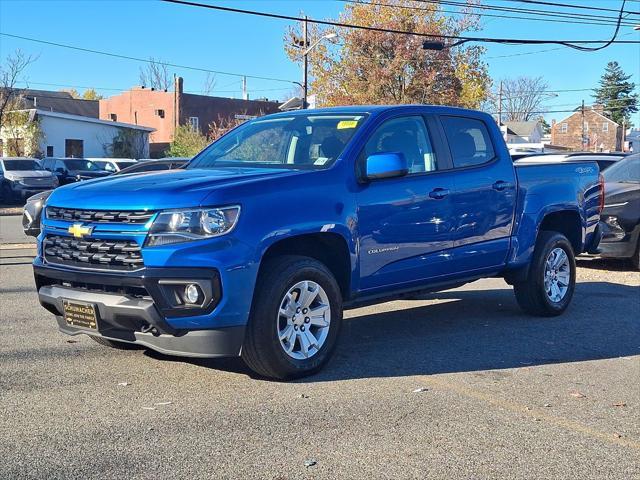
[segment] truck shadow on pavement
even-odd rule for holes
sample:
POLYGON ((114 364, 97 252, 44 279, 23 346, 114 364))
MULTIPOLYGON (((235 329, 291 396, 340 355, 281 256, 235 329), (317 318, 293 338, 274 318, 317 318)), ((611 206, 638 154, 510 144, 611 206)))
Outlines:
MULTIPOLYGON (((366 313, 373 309, 348 311, 339 343, 332 361, 318 374, 298 381, 308 383, 361 378, 391 377, 502 369, 620 357, 640 354, 640 288, 606 282, 586 282, 578 284, 571 306, 561 317, 543 318, 528 316, 521 312, 511 289, 445 291, 424 296, 420 300, 438 300, 440 303, 412 306, 411 300, 377 306, 381 313, 366 313)), ((254 375, 237 359, 179 359, 151 353, 155 357, 188 362, 205 367, 254 375)))

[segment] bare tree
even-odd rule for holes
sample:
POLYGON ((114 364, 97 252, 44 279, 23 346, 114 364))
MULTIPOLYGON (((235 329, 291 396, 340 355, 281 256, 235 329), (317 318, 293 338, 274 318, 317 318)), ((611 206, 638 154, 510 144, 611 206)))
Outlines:
POLYGON ((209 73, 208 72, 203 83, 203 87, 202 94, 207 96, 211 95, 211 94, 215 88, 217 81, 215 74, 209 73))
POLYGON ((20 50, 16 50, 13 54, 9 55, 0 67, 0 128, 7 122, 7 113, 17 108, 23 89, 15 87, 20 77, 28 66, 37 59, 30 55, 26 55, 20 50))
POLYGON ((144 67, 140 67, 139 76, 139 81, 141 85, 158 90, 168 90, 172 84, 172 78, 168 71, 167 65, 158 60, 150 57, 149 62, 144 67))
POLYGON ((544 109, 543 102, 551 96, 547 93, 548 86, 547 82, 541 77, 519 77, 517 78, 502 80, 502 95, 498 94, 493 97, 493 108, 495 112, 502 111, 502 121, 528 121, 538 118, 540 114, 544 109))

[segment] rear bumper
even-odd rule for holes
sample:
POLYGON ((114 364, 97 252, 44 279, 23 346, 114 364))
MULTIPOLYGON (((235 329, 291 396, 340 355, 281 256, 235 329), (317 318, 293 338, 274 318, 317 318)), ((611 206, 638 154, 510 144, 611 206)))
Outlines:
POLYGON ((591 236, 589 243, 585 245, 585 250, 587 253, 594 254, 599 252, 599 247, 603 238, 605 224, 602 222, 598 222, 595 230, 591 236))

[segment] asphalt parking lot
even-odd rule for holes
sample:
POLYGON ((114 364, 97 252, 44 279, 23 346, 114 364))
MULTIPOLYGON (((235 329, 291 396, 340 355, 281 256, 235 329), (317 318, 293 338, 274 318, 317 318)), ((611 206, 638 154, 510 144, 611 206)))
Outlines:
POLYGON ((623 479, 640 478, 640 275, 623 264, 581 260, 574 302, 565 316, 551 319, 529 318, 519 311, 510 288, 501 280, 489 279, 417 300, 396 302, 350 311, 336 356, 326 369, 314 377, 287 384, 254 379, 238 360, 192 360, 168 357, 145 351, 117 351, 100 346, 84 336, 69 338, 57 333, 52 316, 38 305, 29 264, 34 250, 0 250, 0 479, 29 478, 142 478, 165 479, 188 478, 394 478, 623 479))

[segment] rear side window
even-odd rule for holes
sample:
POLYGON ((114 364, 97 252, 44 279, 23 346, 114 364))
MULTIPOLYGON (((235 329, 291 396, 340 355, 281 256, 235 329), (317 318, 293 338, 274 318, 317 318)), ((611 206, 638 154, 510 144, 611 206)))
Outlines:
POLYGON ((479 165, 491 161, 495 156, 495 152, 486 125, 482 121, 468 118, 451 116, 442 116, 441 119, 449 145, 453 159, 453 164, 455 168, 461 168, 479 165))

